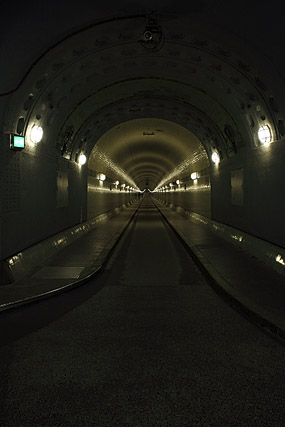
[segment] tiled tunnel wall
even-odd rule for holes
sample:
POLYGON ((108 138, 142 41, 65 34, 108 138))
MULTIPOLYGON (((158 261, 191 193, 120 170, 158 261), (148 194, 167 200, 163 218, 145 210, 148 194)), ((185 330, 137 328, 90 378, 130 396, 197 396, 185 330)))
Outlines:
POLYGON ((99 183, 98 180, 91 176, 89 176, 88 179, 87 202, 87 219, 90 219, 101 214, 109 211, 115 208, 131 201, 138 198, 138 193, 125 191, 119 191, 114 189, 110 190, 110 186, 108 183, 104 182, 99 183))
POLYGON ((163 192, 156 193, 155 196, 157 198, 173 205, 182 207, 188 210, 210 218, 211 218, 211 192, 210 187, 206 188, 191 190, 163 192))
POLYGON ((273 143, 266 147, 261 147, 250 152, 245 152, 229 159, 226 164, 212 169, 211 174, 211 184, 208 188, 198 187, 195 191, 192 183, 185 191, 165 191, 156 193, 155 197, 220 222, 281 247, 285 247, 284 219, 285 211, 284 182, 284 162, 283 149, 284 139, 273 143))

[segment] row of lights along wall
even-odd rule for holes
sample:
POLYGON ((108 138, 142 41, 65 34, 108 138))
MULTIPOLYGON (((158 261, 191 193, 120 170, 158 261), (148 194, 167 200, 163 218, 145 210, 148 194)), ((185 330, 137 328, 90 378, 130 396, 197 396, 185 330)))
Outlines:
MULTIPOLYGON (((175 184, 171 182, 169 184, 156 189, 156 191, 166 190, 170 188, 171 189, 176 183, 176 185, 180 186, 182 183, 182 181, 178 179, 175 182, 175 184)), ((197 180, 199 176, 198 177, 198 172, 192 172, 191 174, 191 178, 194 182, 195 181, 197 180)))
MULTIPOLYGON (((272 136, 270 128, 268 125, 264 125, 259 128, 258 133, 258 138, 261 144, 266 144, 272 142, 272 136)), ((11 149, 15 148, 16 149, 21 149, 25 148, 25 136, 15 134, 11 134, 10 137, 11 149)), ((33 143, 37 143, 41 141, 43 137, 43 128, 34 124, 31 129, 30 134, 30 141, 33 143)), ((85 164, 87 160, 86 156, 82 152, 77 158, 77 162, 81 165, 85 164)), ((215 163, 219 163, 219 155, 215 150, 212 154, 212 161, 215 163)))
MULTIPOLYGON (((258 138, 261 144, 269 144, 272 140, 272 136, 269 125, 264 125, 259 128, 258 133, 258 138)), ((12 134, 10 136, 10 149, 21 150, 25 148, 25 136, 12 134)), ((43 131, 42 127, 34 124, 31 129, 30 134, 30 141, 33 143, 38 143, 42 140, 43 136, 43 131)), ((82 153, 77 156, 76 160, 79 165, 83 165, 87 163, 87 158, 85 154, 82 153)), ((214 164, 218 164, 220 161, 220 157, 217 151, 214 151, 211 156, 211 160, 212 160, 214 164)))
MULTIPOLYGON (((13 149, 17 150, 21 150, 25 148, 25 137, 20 135, 12 134, 10 134, 10 148, 13 149)), ((33 143, 38 143, 42 140, 43 136, 43 131, 42 127, 35 125, 33 125, 31 129, 30 136, 30 141, 33 143)), ((81 153, 81 154, 77 156, 77 163, 82 166, 86 164, 87 160, 87 158, 85 154, 81 153)), ((106 176, 102 173, 100 173, 98 178, 100 182, 104 182, 106 178, 106 176)), ((134 188, 125 184, 121 184, 121 187, 130 190, 135 190, 134 188)), ((114 185, 118 188, 119 182, 119 181, 115 181, 114 185)))
MULTIPOLYGON (((270 143, 272 138, 270 129, 268 125, 264 125, 259 128, 258 133, 258 137, 259 141, 263 144, 267 144, 270 143)), ((211 159, 214 164, 218 165, 220 162, 220 157, 217 151, 213 151, 211 155, 211 159)), ((169 188, 171 189, 174 185, 173 183, 169 183, 169 184, 159 188, 155 191, 167 190, 169 188)), ((191 178, 194 182, 198 177, 198 173, 197 172, 193 172, 192 174, 191 172, 191 178)), ((176 180, 176 184, 179 185, 181 184, 180 180, 176 180)))
MULTIPOLYGON (((116 187, 114 188, 122 187, 120 188, 124 190, 135 191, 139 191, 131 186, 127 185, 124 183, 123 182, 120 186, 120 182, 117 180, 114 182, 111 183, 116 187)), ((100 174, 97 174, 97 178, 102 184, 106 179, 106 175, 102 173, 98 173, 100 174)), ((111 190, 111 187, 110 188, 111 190)))

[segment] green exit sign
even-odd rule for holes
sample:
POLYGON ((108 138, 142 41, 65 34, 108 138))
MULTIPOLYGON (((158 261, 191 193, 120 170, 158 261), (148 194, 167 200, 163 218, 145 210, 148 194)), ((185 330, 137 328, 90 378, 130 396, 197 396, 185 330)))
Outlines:
POLYGON ((25 148, 25 140, 24 136, 22 136, 11 134, 10 139, 10 148, 16 150, 20 150, 25 148))

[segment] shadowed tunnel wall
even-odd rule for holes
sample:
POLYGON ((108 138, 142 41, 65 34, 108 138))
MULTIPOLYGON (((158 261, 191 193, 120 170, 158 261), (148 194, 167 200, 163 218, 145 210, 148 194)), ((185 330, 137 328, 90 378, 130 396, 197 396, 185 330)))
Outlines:
POLYGON ((113 188, 114 186, 107 182, 100 182, 95 178, 91 176, 88 176, 87 206, 87 219, 89 219, 96 216, 109 211, 115 208, 123 205, 129 202, 134 201, 138 199, 138 193, 131 192, 122 190, 117 190, 113 188))
MULTIPOLYGON (((66 19, 62 34, 63 22, 53 23, 53 11, 42 17, 51 32, 41 32, 41 38, 37 38, 33 26, 29 30, 29 38, 22 18, 23 44, 18 44, 18 37, 7 30, 6 46, 14 40, 14 48, 8 50, 18 64, 9 71, 9 61, 2 60, 2 70, 0 106, 1 142, 0 146, 1 202, 0 206, 1 222, 1 260, 6 258, 62 230, 128 201, 132 193, 111 191, 105 182, 106 191, 99 190, 88 175, 88 167, 77 164, 77 157, 82 152, 89 156, 96 142, 110 129, 136 119, 159 119, 175 123, 193 133, 206 149, 209 160, 213 151, 218 151, 222 160, 217 167, 210 161, 210 179, 201 190, 191 189, 191 182, 186 190, 158 193, 170 202, 247 232, 279 246, 285 247, 284 219, 285 215, 284 180, 285 136, 284 56, 278 54, 278 46, 283 46, 284 35, 282 25, 266 26, 266 14, 252 6, 245 17, 243 7, 238 18, 251 22, 244 35, 235 24, 231 10, 226 10, 232 21, 223 20, 224 1, 215 6, 215 17, 213 13, 213 3, 205 1, 199 5, 200 13, 161 13, 161 35, 159 49, 150 49, 142 39, 146 27, 147 13, 142 13, 140 7, 135 15, 112 16, 106 22, 98 11, 91 16, 81 21, 66 19), (23 151, 10 150, 10 136, 14 134, 25 135, 26 145, 23 151), (262 144, 258 138, 258 128, 267 123, 272 131, 270 144, 262 144), (36 145, 31 141, 30 134, 34 125, 41 126, 44 131, 43 139, 36 145), (263 46, 258 46, 261 35, 263 39, 263 46), (36 37, 33 45, 31 33, 36 37)), ((156 143, 163 139, 161 131, 154 144, 150 145, 143 162, 143 180, 149 173, 155 186, 162 177, 183 160, 173 150, 151 159, 156 143), (164 159, 163 167, 158 161, 164 159)), ((117 157, 132 177, 139 158, 130 144, 117 157)), ((270 8, 271 20, 281 19, 274 9, 270 8)), ((144 150, 142 132, 139 143, 144 150)), ((0 50, 0 54, 7 54, 8 49, 0 50)), ((189 176, 193 170, 187 170, 184 174, 189 176)), ((185 175, 172 178, 184 180, 185 175)), ((178 137, 171 147, 180 142, 178 137)), ((27 8, 26 13, 33 13, 27 8)))

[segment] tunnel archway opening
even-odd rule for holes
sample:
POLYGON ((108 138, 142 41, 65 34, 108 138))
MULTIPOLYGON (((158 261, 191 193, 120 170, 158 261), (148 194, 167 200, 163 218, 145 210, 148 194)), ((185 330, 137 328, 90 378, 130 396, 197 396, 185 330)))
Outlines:
MULTIPOLYGON (((280 235, 279 225, 284 217, 283 177, 284 137, 284 81, 269 52, 259 51, 251 39, 245 46, 240 37, 232 32, 230 27, 222 28, 204 17, 173 15, 162 21, 165 45, 157 52, 145 48, 138 42, 145 28, 145 13, 133 16, 124 16, 82 27, 76 32, 68 31, 64 39, 61 32, 56 35, 56 45, 47 44, 48 48, 41 57, 35 52, 28 72, 23 67, 24 62, 18 61, 19 85, 8 97, 3 112, 3 126, 4 132, 1 156, 1 167, 4 178, 1 204, 5 226, 1 232, 2 256, 6 256, 86 219, 86 184, 88 167, 78 165, 77 160, 82 152, 88 157, 93 145, 110 129, 131 118, 158 117, 178 123, 193 130, 203 143, 209 156, 211 150, 218 150, 221 160, 220 165, 211 167, 211 215, 214 219, 274 243, 284 245, 284 236, 280 235), (25 149, 17 153, 9 149, 9 137, 12 133, 26 137, 25 149), (258 138, 258 128, 269 125, 271 138, 269 147, 258 138), (43 139, 38 143, 32 143, 30 136, 34 125, 43 128, 43 139)), ((152 190, 161 188, 162 194, 183 194, 184 186, 176 187, 176 181, 182 177, 171 177, 173 186, 171 191, 165 189, 163 179, 172 168, 161 162, 159 153, 147 161, 149 168, 143 167, 143 158, 136 157, 137 162, 123 163, 130 176, 136 176, 138 183, 124 185, 131 194, 131 187, 147 181, 152 190)), ((106 189, 107 179, 101 185, 101 193, 115 194, 113 183, 106 189)), ((175 154, 167 156, 170 166, 175 154)))
POLYGON ((114 200, 114 194, 123 201, 146 189, 160 197, 182 204, 186 203, 193 211, 211 217, 210 174, 210 165, 208 155, 203 145, 192 132, 179 124, 161 118, 139 118, 120 123, 110 129, 102 135, 91 150, 88 162, 87 193, 87 219, 98 213, 99 198, 109 206, 107 198, 114 200), (103 182, 99 179, 102 173, 107 177, 103 182), (197 175, 193 180, 193 173, 197 175))

